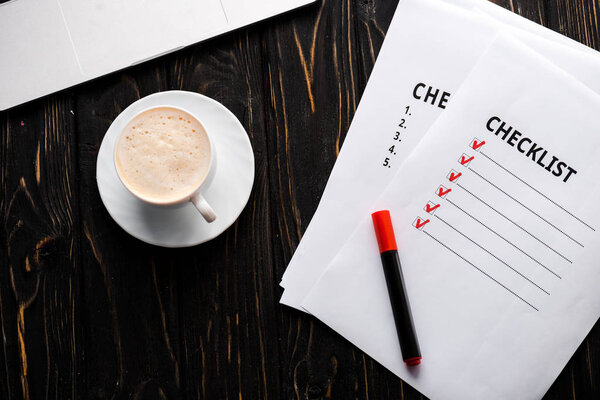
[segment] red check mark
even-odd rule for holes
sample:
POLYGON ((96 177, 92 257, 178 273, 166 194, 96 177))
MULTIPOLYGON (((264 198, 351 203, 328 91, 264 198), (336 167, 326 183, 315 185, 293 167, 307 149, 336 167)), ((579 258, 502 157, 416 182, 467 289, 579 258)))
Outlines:
POLYGON ((457 173, 451 172, 449 178, 450 182, 453 182, 461 176, 462 174, 461 172, 457 173))
POLYGON ((427 205, 426 203, 426 212, 430 213, 436 209, 440 207, 440 204, 435 204, 437 205, 432 206, 428 203, 427 205))
POLYGON ((461 155, 461 159, 460 161, 461 165, 465 165, 467 164, 474 159, 474 156, 467 158, 463 155, 462 157, 461 155))
POLYGON ((424 221, 422 221, 419 217, 416 221, 415 227, 418 229, 420 229, 428 223, 431 221, 428 219, 424 221))
POLYGON ((485 141, 478 142, 476 139, 474 139, 472 144, 472 148, 475 150, 479 149, 479 148, 485 144, 485 141))
POLYGON ((439 189, 438 187, 438 193, 437 193, 439 197, 442 197, 446 195, 452 191, 452 189, 451 188, 447 188, 445 191, 444 188, 440 187, 439 189))

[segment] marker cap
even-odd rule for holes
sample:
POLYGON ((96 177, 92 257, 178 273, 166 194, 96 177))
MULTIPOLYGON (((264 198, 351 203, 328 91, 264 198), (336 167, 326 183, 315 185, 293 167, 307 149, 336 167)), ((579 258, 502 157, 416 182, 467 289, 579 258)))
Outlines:
POLYGON ((397 246, 389 210, 383 210, 372 213, 372 218, 380 253, 392 250, 397 250, 397 246))

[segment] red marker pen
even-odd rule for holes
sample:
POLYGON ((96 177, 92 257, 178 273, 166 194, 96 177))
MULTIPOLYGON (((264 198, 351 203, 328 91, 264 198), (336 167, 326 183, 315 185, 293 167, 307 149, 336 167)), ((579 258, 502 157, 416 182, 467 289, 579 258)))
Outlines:
POLYGON ((404 361, 408 366, 412 366, 420 364, 422 358, 413 323, 411 311, 401 270, 400 260, 398 256, 397 247, 389 210, 382 210, 372 214, 372 218, 379 247, 384 272, 391 304, 402 355, 404 361))

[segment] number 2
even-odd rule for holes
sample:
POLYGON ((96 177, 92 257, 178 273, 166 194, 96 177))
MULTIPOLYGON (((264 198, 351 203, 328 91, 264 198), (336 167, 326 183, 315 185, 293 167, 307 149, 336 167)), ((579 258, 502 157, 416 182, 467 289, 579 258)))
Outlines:
POLYGON ((406 128, 406 126, 404 125, 406 121, 405 119, 401 119, 401 124, 400 122, 399 127, 404 128, 406 128))

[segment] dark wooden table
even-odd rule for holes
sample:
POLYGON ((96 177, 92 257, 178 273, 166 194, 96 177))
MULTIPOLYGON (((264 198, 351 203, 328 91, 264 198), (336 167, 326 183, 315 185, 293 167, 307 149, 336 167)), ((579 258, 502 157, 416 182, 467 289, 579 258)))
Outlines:
MULTIPOLYGON (((325 1, 54 95, 0 113, 1 242, 0 251, 0 399, 127 399, 289 399, 293 398, 374 399, 420 399, 421 395, 324 325, 309 316, 279 305, 281 276, 315 210, 378 53, 397 2, 392 0, 325 1), (101 141, 112 120, 133 101, 149 94, 170 89, 190 90, 212 96, 232 110, 248 131, 256 156, 256 179, 248 206, 234 225, 214 241, 190 249, 170 250, 150 246, 129 236, 111 219, 101 202, 95 180, 96 158, 101 141)), ((600 49, 598 0, 504 0, 499 4, 595 48, 600 49)), ((600 325, 596 325, 549 391, 546 399, 600 399, 600 325)))

